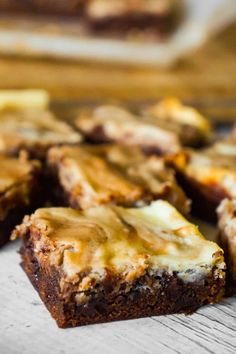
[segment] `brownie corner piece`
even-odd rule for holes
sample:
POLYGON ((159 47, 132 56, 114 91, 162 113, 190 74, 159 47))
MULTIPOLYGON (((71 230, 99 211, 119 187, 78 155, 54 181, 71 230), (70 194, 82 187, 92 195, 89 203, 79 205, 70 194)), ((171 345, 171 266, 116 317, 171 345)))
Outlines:
POLYGON ((33 207, 39 207, 41 198, 39 191, 40 190, 39 181, 41 171, 41 165, 39 161, 29 161, 23 154, 18 158, 16 158, 0 155, 0 164, 1 168, 0 173, 0 246, 4 245, 9 240, 11 231, 13 230, 16 224, 21 222, 25 213, 32 212, 33 207))
POLYGON ((225 253, 225 257, 227 266, 226 278, 227 282, 227 290, 229 294, 233 293, 236 294, 236 199, 224 199, 219 206, 217 210, 218 218, 218 226, 220 231, 219 236, 220 242, 225 253))
POLYGON ((191 224, 167 202, 159 200, 146 207, 135 209, 129 208, 101 206, 83 211, 66 208, 53 208, 39 209, 30 216, 26 217, 22 225, 16 227, 13 236, 23 238, 21 253, 24 269, 49 311, 56 321, 59 327, 64 328, 90 324, 150 316, 178 313, 190 314, 202 305, 218 301, 223 294, 224 282, 224 263, 223 252, 215 243, 205 240, 199 232, 197 227, 191 224))

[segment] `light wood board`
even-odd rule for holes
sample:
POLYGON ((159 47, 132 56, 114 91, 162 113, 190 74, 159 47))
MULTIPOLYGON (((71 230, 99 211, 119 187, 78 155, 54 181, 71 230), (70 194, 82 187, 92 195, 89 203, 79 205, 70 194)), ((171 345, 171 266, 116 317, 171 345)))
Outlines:
POLYGON ((159 353, 168 354, 236 354, 236 298, 225 299, 216 305, 206 306, 192 316, 176 315, 156 317, 86 326, 72 329, 59 329, 39 298, 23 271, 19 265, 20 257, 17 251, 19 247, 19 241, 6 246, 0 250, 0 301, 1 305, 0 324, 0 354, 70 354, 74 353, 89 354, 155 354, 159 353))

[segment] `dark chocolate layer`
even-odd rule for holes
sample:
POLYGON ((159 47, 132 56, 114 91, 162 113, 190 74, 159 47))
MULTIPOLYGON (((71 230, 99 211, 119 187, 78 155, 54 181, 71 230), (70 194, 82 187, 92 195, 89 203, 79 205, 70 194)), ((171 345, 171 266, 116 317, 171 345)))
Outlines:
POLYGON ((215 185, 204 185, 178 171, 177 172, 176 176, 180 185, 183 189, 188 197, 192 200, 192 210, 193 214, 207 221, 212 222, 216 222, 217 217, 216 210, 222 200, 228 197, 224 190, 221 189, 215 185))

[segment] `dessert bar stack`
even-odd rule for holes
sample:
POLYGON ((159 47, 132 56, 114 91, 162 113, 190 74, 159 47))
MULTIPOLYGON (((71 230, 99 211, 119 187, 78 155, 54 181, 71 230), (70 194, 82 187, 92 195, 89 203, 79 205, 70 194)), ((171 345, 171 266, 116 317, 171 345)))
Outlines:
POLYGON ((236 182, 234 132, 227 139, 216 141, 213 130, 207 119, 194 109, 172 98, 131 111, 121 106, 104 105, 80 110, 72 125, 62 121, 49 111, 47 94, 42 92, 22 92, 0 95, 0 162, 1 166, 0 175, 0 234, 1 244, 7 241, 12 233, 11 239, 21 238, 22 242, 21 253, 23 268, 59 327, 63 328, 109 321, 175 313, 191 314, 202 305, 217 302, 222 298, 225 288, 225 264, 222 246, 226 252, 227 272, 227 285, 235 280, 235 260, 234 231, 236 182), (216 220, 218 214, 221 238, 220 245, 206 240, 195 225, 190 222, 191 212, 205 219, 216 220))

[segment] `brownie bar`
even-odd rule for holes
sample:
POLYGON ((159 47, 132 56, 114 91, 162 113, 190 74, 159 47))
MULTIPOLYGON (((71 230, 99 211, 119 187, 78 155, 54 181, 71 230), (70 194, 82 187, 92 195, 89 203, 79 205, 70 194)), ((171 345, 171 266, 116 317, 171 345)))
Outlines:
POLYGON ((44 159, 47 151, 51 146, 63 144, 75 144, 81 142, 81 135, 75 131, 68 124, 57 119, 55 117, 51 112, 39 109, 22 109, 15 111, 2 111, 0 114, 0 151, 12 155, 18 155, 21 150, 26 150, 31 158, 35 158, 44 159))
POLYGON ((228 292, 231 294, 236 292, 236 200, 224 199, 220 205, 217 210, 218 216, 218 226, 220 230, 220 241, 223 248, 226 256, 227 270, 226 276, 228 292))
POLYGON ((137 34, 137 32, 150 30, 154 33, 163 34, 167 34, 175 27, 177 22, 178 22, 180 10, 180 2, 175 0, 134 0, 88 0, 85 9, 85 16, 86 16, 89 28, 96 33, 103 33, 110 36, 116 34, 118 35, 123 34, 137 34))
POLYGON ((169 203, 160 200, 140 209, 125 209, 117 206, 109 207, 102 206, 83 211, 78 211, 67 208, 58 208, 38 209, 31 217, 26 217, 22 225, 16 227, 13 237, 20 237, 24 240, 21 250, 23 268, 38 292, 41 298, 59 326, 63 328, 95 323, 174 313, 190 314, 200 306, 218 301, 223 294, 225 265, 222 251, 215 243, 205 240, 196 227, 183 218, 169 203))
POLYGON ((90 207, 105 204, 115 204, 123 206, 139 206, 150 203, 150 201, 158 199, 163 199, 167 200, 185 214, 189 213, 190 204, 183 191, 176 182, 173 170, 167 167, 164 158, 155 156, 146 157, 139 147, 131 147, 115 145, 89 146, 72 147, 68 146, 51 148, 48 154, 48 163, 49 169, 53 178, 54 193, 56 204, 70 206, 79 209, 86 209, 90 207))
POLYGON ((39 181, 38 181, 40 174, 40 163, 36 161, 30 162, 26 160, 23 156, 18 159, 7 157, 0 155, 0 164, 1 168, 0 173, 0 247, 9 240, 11 231, 13 230, 16 224, 21 222, 24 215, 32 211, 34 207, 39 207, 42 196, 39 197, 39 181))
POLYGON ((99 106, 92 111, 82 112, 76 120, 75 123, 77 127, 85 136, 89 142, 98 143, 116 142, 121 144, 130 145, 139 145, 145 152, 162 154, 169 153, 173 153, 179 151, 181 147, 181 142, 177 133, 159 126, 157 122, 150 121, 146 118, 140 116, 136 116, 123 108, 116 106, 99 106))
POLYGON ((236 170, 235 166, 236 162, 236 148, 232 145, 220 143, 221 144, 215 144, 212 148, 199 151, 195 151, 187 149, 170 158, 171 165, 176 169, 178 181, 185 191, 188 196, 192 201, 192 208, 194 213, 208 221, 216 221, 216 209, 224 198, 232 198, 236 197, 236 170))
POLYGON ((158 122, 159 125, 170 129, 177 132, 181 142, 184 146, 199 147, 206 144, 210 142, 213 134, 211 126, 207 118, 202 115, 195 109, 191 107, 182 104, 178 99, 174 98, 167 98, 158 102, 158 103, 146 106, 143 110, 143 115, 153 117, 153 123, 158 122))

